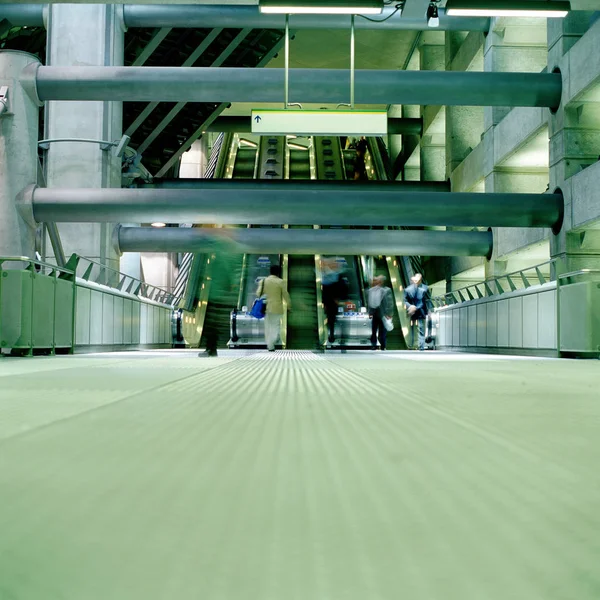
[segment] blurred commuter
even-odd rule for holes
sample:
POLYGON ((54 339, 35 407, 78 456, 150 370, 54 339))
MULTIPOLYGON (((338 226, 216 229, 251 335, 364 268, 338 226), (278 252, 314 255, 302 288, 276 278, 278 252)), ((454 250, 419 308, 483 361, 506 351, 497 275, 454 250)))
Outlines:
POLYGON ((367 181, 369 180, 366 169, 365 157, 367 148, 367 142, 364 138, 359 140, 356 146, 356 157, 354 161, 354 175, 353 179, 359 181, 367 181))
POLYGON ((237 301, 236 285, 239 283, 241 267, 241 255, 237 246, 224 236, 223 239, 213 240, 210 267, 210 281, 209 300, 203 326, 202 335, 206 350, 197 356, 202 357, 216 357, 219 342, 226 343, 226 339, 221 339, 229 336, 229 317, 231 310, 235 308, 237 301))
MULTIPOLYGON (((340 264, 334 259, 329 258, 322 261, 322 299, 327 319, 328 333, 328 342, 332 344, 335 340, 335 328, 339 307, 348 296, 348 284, 347 280, 344 276, 340 264)), ((341 343, 344 344, 344 335, 342 330, 342 336, 341 343)))
POLYGON ((257 290, 257 296, 266 296, 265 330, 265 340, 269 351, 275 351, 275 345, 280 337, 281 331, 281 323, 284 312, 284 300, 289 311, 291 308, 291 300, 286 288, 285 282, 281 279, 281 267, 273 264, 270 268, 270 275, 261 281, 257 290))
POLYGON ((384 322, 385 318, 392 319, 393 313, 393 302, 391 289, 384 286, 386 279, 384 276, 378 276, 373 279, 373 284, 367 293, 369 315, 372 321, 371 349, 375 351, 378 338, 381 350, 386 350, 386 341, 387 331, 384 322))
POLYGON ((425 321, 428 313, 426 301, 426 297, 428 292, 428 287, 423 283, 421 274, 417 273, 411 279, 411 285, 406 288, 404 294, 405 307, 411 322, 410 327, 411 332, 410 341, 411 348, 415 349, 415 329, 418 329, 418 349, 421 351, 425 349, 425 321))

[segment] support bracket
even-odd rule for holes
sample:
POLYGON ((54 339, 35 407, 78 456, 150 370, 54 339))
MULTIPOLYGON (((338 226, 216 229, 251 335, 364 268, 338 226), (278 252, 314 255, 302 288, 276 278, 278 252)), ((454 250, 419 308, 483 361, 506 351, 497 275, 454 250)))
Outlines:
POLYGON ((0 86, 0 117, 11 115, 9 100, 9 86, 0 86))

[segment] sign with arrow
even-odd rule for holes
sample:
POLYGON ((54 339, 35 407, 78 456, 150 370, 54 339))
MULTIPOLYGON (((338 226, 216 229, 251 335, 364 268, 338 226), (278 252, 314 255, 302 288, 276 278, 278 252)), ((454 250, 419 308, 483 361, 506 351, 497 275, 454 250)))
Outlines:
POLYGON ((254 109, 251 116, 252 133, 262 135, 282 135, 286 134, 305 135, 353 135, 376 136, 387 134, 387 111, 327 110, 300 110, 294 109, 280 110, 266 109, 262 110, 254 109))

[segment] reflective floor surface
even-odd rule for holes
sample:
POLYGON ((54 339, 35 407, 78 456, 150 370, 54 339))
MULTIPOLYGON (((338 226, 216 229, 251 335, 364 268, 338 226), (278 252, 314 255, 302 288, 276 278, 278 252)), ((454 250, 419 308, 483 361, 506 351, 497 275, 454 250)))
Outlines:
POLYGON ((197 351, 176 350, 45 358, 0 359, 0 599, 5 600, 256 600, 597 600, 600 596, 600 362, 431 353, 361 352, 314 354, 307 352, 228 351, 215 358, 197 358, 197 351))

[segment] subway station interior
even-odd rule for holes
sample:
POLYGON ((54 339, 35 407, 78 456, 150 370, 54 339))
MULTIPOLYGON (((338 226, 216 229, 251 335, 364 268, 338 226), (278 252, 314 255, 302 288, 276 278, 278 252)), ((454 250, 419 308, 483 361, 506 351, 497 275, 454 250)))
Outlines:
POLYGON ((508 600, 598 600, 600 595, 600 0, 246 0, 112 4, 0 2, 0 600, 508 600), (264 286, 272 269, 279 270, 286 298, 280 316, 264 286), (410 287, 421 275, 427 290, 421 319, 410 313, 410 287), (331 279, 343 283, 332 302, 331 279), (265 292, 267 315, 256 313, 265 292))

